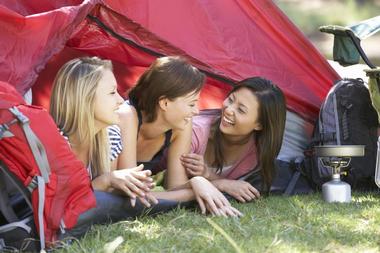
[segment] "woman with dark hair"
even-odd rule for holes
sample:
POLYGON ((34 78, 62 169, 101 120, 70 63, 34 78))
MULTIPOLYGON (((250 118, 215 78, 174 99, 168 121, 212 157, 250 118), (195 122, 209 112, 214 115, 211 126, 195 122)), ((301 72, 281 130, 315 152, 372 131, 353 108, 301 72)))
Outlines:
POLYGON ((181 161, 189 176, 202 176, 210 180, 219 190, 228 194, 242 202, 250 201, 260 196, 260 191, 268 192, 274 176, 275 170, 274 162, 280 150, 285 126, 286 108, 284 95, 280 89, 270 81, 260 77, 252 77, 239 82, 229 94, 225 100, 221 111, 206 111, 193 118, 192 153, 183 155, 181 161), (256 188, 243 179, 255 178, 255 174, 259 176, 261 184, 255 184, 256 188))
POLYGON ((194 177, 190 181, 180 159, 182 155, 190 152, 192 127, 192 117, 199 112, 197 105, 199 95, 206 76, 187 62, 183 57, 162 57, 155 60, 139 79, 136 85, 129 93, 129 98, 119 111, 121 119, 120 128, 120 139, 123 144, 123 148, 118 161, 118 168, 130 168, 144 163, 144 169, 149 169, 154 175, 165 169, 164 186, 169 191, 152 193, 155 197, 180 201, 186 201, 196 198, 203 212, 207 210, 217 215, 231 214, 241 214, 230 205, 227 199, 207 180, 202 177, 194 177), (167 158, 165 166, 161 166, 165 153, 167 158))

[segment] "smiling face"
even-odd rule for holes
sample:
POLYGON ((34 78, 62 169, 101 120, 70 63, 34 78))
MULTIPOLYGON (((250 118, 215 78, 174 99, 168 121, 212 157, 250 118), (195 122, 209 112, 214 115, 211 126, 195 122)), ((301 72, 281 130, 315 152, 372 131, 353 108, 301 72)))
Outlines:
POLYGON ((161 108, 165 108, 164 113, 164 118, 166 122, 170 125, 172 129, 178 129, 183 130, 191 121, 193 116, 199 113, 198 105, 199 96, 200 92, 192 93, 173 99, 175 100, 170 100, 165 98, 160 100, 160 104, 161 108))
POLYGON ((101 129, 110 125, 117 124, 119 123, 119 117, 117 113, 118 108, 123 102, 122 98, 117 91, 117 83, 114 75, 111 70, 105 69, 101 78, 97 86, 95 96, 94 103, 94 107, 95 125, 97 129, 101 129))
POLYGON ((223 134, 235 136, 245 136, 249 134, 255 130, 257 131, 262 129, 261 123, 259 121, 259 102, 257 98, 252 91, 245 87, 239 89, 232 93, 224 100, 223 105, 221 118, 220 129, 223 134))

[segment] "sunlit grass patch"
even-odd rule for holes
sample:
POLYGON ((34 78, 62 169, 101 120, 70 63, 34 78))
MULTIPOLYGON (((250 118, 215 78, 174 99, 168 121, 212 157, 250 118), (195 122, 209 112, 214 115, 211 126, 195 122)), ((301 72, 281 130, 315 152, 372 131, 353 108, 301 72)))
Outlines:
POLYGON ((380 198, 378 194, 354 193, 351 204, 325 203, 319 194, 289 197, 289 198, 274 196, 261 199, 252 203, 244 204, 233 203, 236 207, 244 213, 244 218, 227 218, 204 216, 195 211, 180 209, 152 218, 145 217, 132 221, 123 221, 115 224, 103 226, 96 226, 83 238, 69 247, 57 252, 103 252, 105 244, 113 241, 120 235, 125 240, 117 247, 115 252, 240 252, 374 252, 380 252, 380 198), (223 232, 215 228, 220 227, 223 232))

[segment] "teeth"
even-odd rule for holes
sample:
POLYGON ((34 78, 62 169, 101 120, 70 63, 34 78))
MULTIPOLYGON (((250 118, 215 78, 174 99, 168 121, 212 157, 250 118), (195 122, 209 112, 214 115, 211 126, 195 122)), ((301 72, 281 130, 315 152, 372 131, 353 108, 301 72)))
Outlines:
POLYGON ((230 120, 224 116, 223 115, 223 120, 228 123, 230 124, 234 124, 234 122, 230 120))

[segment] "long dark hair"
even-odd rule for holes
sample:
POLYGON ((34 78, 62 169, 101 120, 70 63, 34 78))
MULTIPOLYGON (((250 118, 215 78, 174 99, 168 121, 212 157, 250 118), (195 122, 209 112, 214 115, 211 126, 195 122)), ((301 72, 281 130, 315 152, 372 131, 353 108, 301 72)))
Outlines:
MULTIPOLYGON (((256 96, 259 103, 259 112, 258 119, 262 127, 262 130, 256 131, 252 131, 253 138, 256 138, 256 142, 258 154, 258 163, 263 181, 263 190, 268 191, 273 179, 275 171, 275 160, 280 150, 285 126, 286 110, 285 98, 283 92, 274 84, 269 80, 259 77, 252 77, 239 82, 228 95, 242 88, 248 88, 256 96)), ((212 165, 217 168, 217 171, 221 171, 224 163, 224 156, 222 146, 222 140, 223 134, 220 130, 219 126, 221 121, 221 116, 215 123, 212 128, 214 132, 214 161, 212 165)))
POLYGON ((146 71, 142 75, 137 82, 136 86, 131 89, 129 93, 129 99, 138 109, 144 111, 146 118, 145 122, 153 122, 157 116, 157 111, 156 109, 160 99, 165 98, 172 100, 190 93, 196 93, 200 91, 203 86, 205 79, 205 75, 183 58, 178 56, 170 56, 156 59, 146 71))

